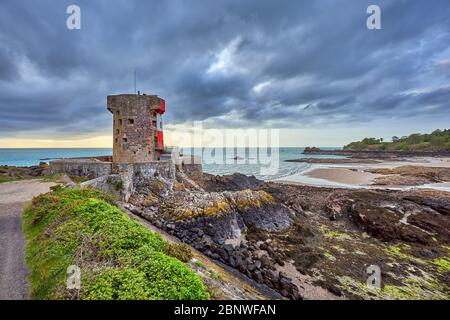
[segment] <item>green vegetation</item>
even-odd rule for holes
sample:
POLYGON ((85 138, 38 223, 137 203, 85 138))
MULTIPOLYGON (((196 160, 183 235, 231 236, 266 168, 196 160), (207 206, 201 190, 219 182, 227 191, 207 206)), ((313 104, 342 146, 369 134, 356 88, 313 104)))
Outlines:
POLYGON ((340 232, 333 230, 331 230, 325 226, 320 226, 320 228, 319 228, 322 234, 327 238, 337 239, 346 240, 350 240, 352 239, 351 236, 345 233, 340 232))
POLYGON ((27 179, 36 179, 38 174, 33 170, 38 168, 36 167, 20 167, 12 166, 0 165, 0 183, 2 183, 22 180, 27 179))
POLYGON ((86 177, 80 177, 73 175, 68 175, 64 173, 54 173, 56 174, 45 176, 40 176, 36 177, 43 181, 48 182, 53 182, 58 183, 70 181, 70 180, 75 183, 78 184, 94 179, 95 177, 90 176, 86 177))
POLYGON ((344 146, 344 150, 369 151, 450 151, 450 129, 446 129, 444 130, 436 130, 430 134, 420 134, 416 133, 401 138, 395 137, 392 138, 392 142, 385 142, 381 137, 380 139, 374 138, 366 138, 360 141, 354 142, 344 146))
POLYGON ((208 294, 200 278, 180 261, 167 255, 168 243, 162 239, 160 235, 151 232, 142 225, 130 218, 117 207, 111 195, 90 188, 68 189, 56 187, 53 191, 35 198, 24 212, 24 230, 27 242, 26 259, 30 272, 31 298, 37 299, 208 299, 208 294), (77 265, 81 270, 81 289, 75 292, 66 288, 67 268, 71 265, 77 265))
POLYGON ((390 245, 386 246, 383 250, 390 256, 397 260, 400 259, 410 261, 416 261, 423 264, 423 260, 413 256, 410 253, 411 248, 410 245, 404 244, 393 244, 395 245, 390 245))
POLYGON ((268 205, 275 204, 276 202, 272 195, 262 190, 252 191, 254 190, 246 189, 245 190, 237 191, 231 195, 230 199, 224 196, 217 197, 216 199, 211 199, 208 204, 201 206, 196 206, 195 208, 183 205, 182 204, 174 206, 172 202, 164 203, 161 205, 160 210, 164 215, 181 220, 203 216, 220 217, 229 214, 235 208, 240 211, 246 211, 268 205))
POLYGON ((199 268, 204 269, 205 269, 205 268, 204 264, 200 261, 199 262, 198 260, 194 262, 194 265, 199 268))
POLYGON ((124 186, 123 185, 123 181, 119 180, 121 181, 117 181, 115 184, 115 186, 114 186, 116 191, 118 191, 123 190, 124 186))
POLYGON ((367 286, 367 284, 359 281, 349 276, 337 276, 341 289, 345 291, 356 295, 364 299, 391 300, 444 300, 448 299, 446 293, 448 288, 444 285, 439 283, 425 274, 425 275, 419 277, 412 275, 402 279, 403 285, 384 284, 380 289, 367 286))
POLYGON ((190 261, 192 257, 192 253, 191 248, 189 245, 183 243, 181 244, 169 244, 167 252, 167 254, 180 260, 181 261, 185 262, 189 262, 190 261))
POLYGON ((91 176, 85 177, 80 177, 72 175, 69 175, 69 178, 74 182, 78 184, 94 179, 96 178, 91 176))
POLYGON ((432 262, 433 264, 437 266, 438 270, 442 272, 450 272, 450 259, 447 255, 447 257, 443 257, 434 259, 432 262))
POLYGON ((331 253, 327 252, 324 252, 324 256, 328 259, 332 261, 336 261, 336 257, 334 257, 331 253))
POLYGON ((11 182, 11 181, 20 180, 18 179, 13 177, 0 175, 0 183, 11 182))
POLYGON ((434 259, 424 259, 416 257, 410 254, 411 248, 410 246, 405 244, 401 245, 397 244, 398 245, 394 245, 386 246, 384 249, 385 252, 396 260, 414 261, 415 265, 430 265, 439 272, 445 273, 450 271, 450 259, 448 254, 434 259))
POLYGON ((47 182, 55 182, 60 181, 60 180, 63 176, 63 174, 59 173, 55 173, 57 174, 41 176, 37 177, 42 181, 47 182))

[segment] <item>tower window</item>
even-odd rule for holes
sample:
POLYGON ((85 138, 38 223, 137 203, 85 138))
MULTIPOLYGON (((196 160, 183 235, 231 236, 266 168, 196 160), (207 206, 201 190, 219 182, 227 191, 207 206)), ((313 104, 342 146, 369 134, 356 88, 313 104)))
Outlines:
POLYGON ((119 119, 119 125, 122 126, 123 122, 122 123, 122 119, 119 119))
POLYGON ((120 111, 118 109, 116 112, 117 115, 120 115, 120 111))
POLYGON ((118 129, 116 129, 116 134, 119 134, 120 132, 120 130, 118 129))
POLYGON ((127 138, 123 138, 123 142, 127 143, 125 142, 127 142, 127 138))
POLYGON ((115 138, 115 142, 117 143, 118 142, 118 138, 115 138))
POLYGON ((128 124, 133 125, 134 123, 134 119, 128 119, 128 124))

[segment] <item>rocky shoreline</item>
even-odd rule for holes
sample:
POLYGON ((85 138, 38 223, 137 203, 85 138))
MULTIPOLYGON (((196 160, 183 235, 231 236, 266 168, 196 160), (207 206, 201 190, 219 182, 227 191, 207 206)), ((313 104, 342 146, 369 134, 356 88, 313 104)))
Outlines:
POLYGON ((354 163, 361 164, 373 164, 380 163, 380 161, 378 160, 369 159, 353 158, 334 159, 326 158, 328 159, 318 158, 301 158, 299 159, 289 159, 284 161, 287 162, 297 162, 315 164, 356 164, 354 163))
MULTIPOLYGON (((205 191, 179 191, 164 198, 158 206, 141 206, 143 199, 130 201, 136 206, 133 211, 159 228, 174 236, 208 256, 237 270, 244 275, 260 284, 265 284, 270 288, 276 290, 285 297, 296 300, 301 298, 298 289, 287 275, 276 270, 276 264, 284 265, 283 257, 276 248, 271 248, 269 238, 265 241, 254 240, 241 241, 242 230, 250 229, 280 232, 291 226, 295 217, 295 213, 281 203, 277 202, 265 191, 254 191, 247 189, 239 191, 209 192, 205 191)), ((148 193, 141 189, 138 194, 148 193)))
POLYGON ((450 157, 450 152, 446 151, 435 151, 437 152, 429 151, 399 151, 359 150, 324 150, 317 148, 305 148, 303 153, 309 155, 328 155, 343 156, 352 158, 357 159, 396 159, 416 157, 450 157))
POLYGON ((227 176, 212 176, 205 173, 194 190, 178 180, 172 187, 161 179, 151 179, 143 182, 130 200, 133 205, 133 212, 210 257, 233 268, 250 279, 277 291, 287 299, 409 299, 449 299, 450 194, 446 192, 430 191, 397 191, 340 189, 285 185, 264 182, 238 174, 227 176), (372 291, 365 286, 366 272, 368 265, 379 265, 382 271, 383 287, 381 291, 372 291))
POLYGON ((326 180, 328 186, 342 184, 348 187, 389 187, 400 188, 420 186, 432 187, 431 184, 440 184, 437 188, 443 190, 450 190, 450 157, 448 152, 410 152, 388 151, 363 151, 341 150, 323 150, 316 148, 306 148, 303 153, 317 155, 336 155, 343 156, 347 158, 305 158, 284 160, 288 162, 310 163, 311 167, 303 173, 289 177, 291 182, 312 185, 321 185, 321 181, 316 180, 326 180))
POLYGON ((402 186, 406 185, 407 186, 421 185, 433 183, 442 183, 450 181, 450 168, 446 167, 429 167, 409 165, 407 165, 389 169, 383 168, 378 168, 366 169, 363 171, 381 175, 383 176, 375 178, 372 185, 389 186, 389 185, 402 186))
POLYGON ((6 182, 10 181, 26 179, 35 178, 44 175, 48 169, 48 163, 42 162, 37 166, 22 167, 14 166, 0 166, 0 182, 6 182))
MULTIPOLYGON (((423 190, 406 191, 330 188, 283 184, 263 181, 240 174, 217 176, 205 174, 186 180, 184 174, 177 174, 177 180, 168 180, 158 175, 151 177, 136 176, 135 188, 127 206, 132 213, 141 217, 160 229, 188 244, 210 258, 233 269, 251 282, 278 292, 282 296, 289 299, 450 299, 450 192, 423 190), (373 264, 381 268, 382 288, 375 290, 366 286, 367 268, 373 264)), ((423 168, 423 176, 435 179, 446 177, 446 172, 433 172, 423 168)), ((400 168, 395 172, 388 171, 383 173, 403 175, 416 174, 416 168, 400 168)), ((45 173, 44 165, 27 171, 45 173)))

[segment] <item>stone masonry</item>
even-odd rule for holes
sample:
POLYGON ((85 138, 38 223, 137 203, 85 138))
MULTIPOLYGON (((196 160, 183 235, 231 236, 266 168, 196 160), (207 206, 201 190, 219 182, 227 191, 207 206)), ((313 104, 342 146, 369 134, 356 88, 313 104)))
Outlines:
POLYGON ((113 115, 113 163, 143 163, 158 160, 162 150, 158 150, 157 121, 157 116, 161 111, 161 106, 165 103, 164 100, 155 95, 127 94, 111 95, 107 97, 107 108, 113 115))
POLYGON ((156 95, 134 94, 121 94, 107 96, 107 108, 113 115, 113 156, 85 158, 63 159, 55 160, 50 162, 50 174, 65 173, 70 175, 94 179, 83 183, 83 186, 90 186, 106 190, 111 190, 120 186, 120 193, 123 200, 128 201, 135 188, 135 180, 142 178, 156 178, 171 181, 175 180, 177 171, 184 173, 184 178, 200 179, 202 174, 201 162, 199 158, 191 156, 180 156, 176 151, 169 154, 163 154, 164 148, 161 116, 165 111, 165 101, 156 95))

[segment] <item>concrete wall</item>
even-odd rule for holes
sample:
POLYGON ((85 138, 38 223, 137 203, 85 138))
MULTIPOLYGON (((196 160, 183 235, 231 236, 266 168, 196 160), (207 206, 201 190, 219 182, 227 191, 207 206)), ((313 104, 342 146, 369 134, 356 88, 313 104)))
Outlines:
POLYGON ((76 176, 81 177, 87 177, 96 178, 101 176, 110 175, 112 172, 112 163, 99 161, 95 159, 63 159, 59 160, 50 161, 50 174, 65 173, 76 176))

